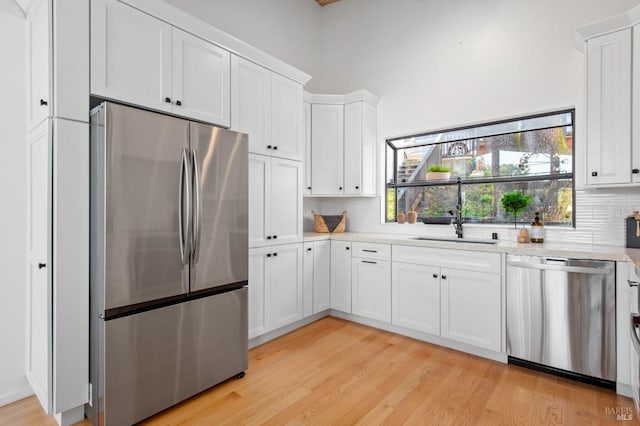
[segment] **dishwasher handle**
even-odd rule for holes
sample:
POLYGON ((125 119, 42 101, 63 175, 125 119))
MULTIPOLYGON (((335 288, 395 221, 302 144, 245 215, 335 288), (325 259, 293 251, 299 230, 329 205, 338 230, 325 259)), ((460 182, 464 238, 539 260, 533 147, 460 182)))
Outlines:
POLYGON ((640 339, 638 335, 636 330, 640 327, 640 314, 630 314, 630 329, 631 339, 636 352, 640 355, 640 339))
POLYGON ((598 274, 598 275, 611 273, 613 269, 613 265, 609 264, 603 267, 592 267, 572 266, 536 263, 523 262, 521 261, 508 260, 506 265, 530 269, 547 270, 553 271, 568 272, 587 274, 598 274))

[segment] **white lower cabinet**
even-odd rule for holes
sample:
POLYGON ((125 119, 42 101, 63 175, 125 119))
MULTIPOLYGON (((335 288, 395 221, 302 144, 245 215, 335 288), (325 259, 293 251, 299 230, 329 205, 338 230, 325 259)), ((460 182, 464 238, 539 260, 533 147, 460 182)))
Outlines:
POLYGON ((435 335, 440 335, 440 268, 426 265, 419 265, 394 262, 392 276, 392 323, 396 325, 435 335))
POLYGON ((331 276, 330 271, 331 259, 330 240, 310 242, 304 244, 304 251, 303 258, 304 268, 303 291, 303 316, 306 317, 316 313, 324 311, 330 308, 330 288, 331 276))
POLYGON ((351 298, 352 294, 351 287, 351 242, 345 241, 331 241, 331 308, 340 311, 347 313, 351 313, 351 298))
POLYGON ((249 250, 249 338, 252 338, 296 321, 302 318, 303 310, 303 261, 302 257, 303 247, 302 243, 256 248, 249 250))
POLYGON ((391 269, 389 261, 373 260, 358 258, 352 258, 352 312, 353 314, 385 322, 391 322, 391 269))
POLYGON ((441 308, 441 336, 449 339, 499 352, 501 348, 501 281, 499 275, 487 273, 441 268, 441 308))

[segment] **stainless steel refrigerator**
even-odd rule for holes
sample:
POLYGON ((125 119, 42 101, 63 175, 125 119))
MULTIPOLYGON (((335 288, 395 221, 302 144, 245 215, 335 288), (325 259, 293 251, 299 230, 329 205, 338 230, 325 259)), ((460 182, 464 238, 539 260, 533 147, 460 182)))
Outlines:
POLYGON ((137 422, 233 376, 242 376, 248 365, 247 279, 248 274, 248 143, 246 135, 211 126, 117 104, 105 102, 94 109, 91 116, 91 309, 90 401, 85 412, 94 424, 125 425, 137 422))

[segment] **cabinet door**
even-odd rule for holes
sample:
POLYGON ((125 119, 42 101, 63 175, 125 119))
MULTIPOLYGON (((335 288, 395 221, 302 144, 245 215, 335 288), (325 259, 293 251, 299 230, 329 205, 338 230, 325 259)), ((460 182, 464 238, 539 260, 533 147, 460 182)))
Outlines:
POLYGON ((39 0, 34 6, 28 18, 28 24, 29 48, 28 52, 29 62, 29 102, 28 117, 30 128, 34 127, 50 115, 51 107, 50 75, 51 53, 51 9, 49 0, 39 0))
POLYGON ((442 293, 441 302, 442 311, 441 324, 441 336, 453 340, 499 352, 501 348, 501 298, 500 275, 441 268, 441 289, 442 293))
POLYGON ((362 258, 352 258, 352 313, 358 315, 377 320, 387 322, 391 322, 391 271, 390 262, 386 261, 361 259, 362 258))
POLYGON ((43 121, 29 136, 28 151, 28 208, 27 233, 28 255, 28 340, 27 377, 36 396, 47 413, 51 412, 52 405, 52 280, 50 263, 51 221, 51 150, 50 121, 43 121))
POLYGON ((271 158, 265 156, 253 154, 249 154, 249 227, 248 231, 249 235, 249 247, 258 247, 268 245, 271 241, 266 238, 270 236, 271 210, 271 158))
POLYGON ((330 292, 331 302, 331 308, 351 314, 351 243, 344 241, 331 241, 331 288, 330 292))
POLYGON ((276 158, 272 158, 271 169, 271 213, 270 215, 271 243, 282 243, 301 242, 303 237, 302 224, 302 162, 276 158))
POLYGON ((173 28, 173 63, 172 72, 173 80, 172 89, 174 113, 226 127, 230 127, 230 53, 222 48, 178 29, 173 28))
POLYGON ((435 267, 394 262, 392 266, 392 320, 393 324, 436 335, 440 335, 440 269, 435 267))
POLYGON ((303 93, 302 86, 298 83, 272 72, 271 95, 272 145, 271 154, 278 157, 301 161, 303 160, 304 139, 303 128, 303 93))
POLYGON ((231 62, 231 128, 236 131, 249 134, 249 152, 267 155, 271 153, 267 146, 271 146, 271 71, 242 58, 232 55, 231 62))
POLYGON ((111 0, 93 0, 91 4, 91 93, 102 97, 119 100, 168 112, 172 111, 172 104, 165 99, 171 100, 172 30, 169 24, 150 16, 119 1, 111 0))
POLYGON ((351 195, 360 195, 362 192, 362 166, 363 162, 362 151, 363 121, 363 101, 350 103, 344 106, 344 194, 351 195))
POLYGON ((307 317, 313 313, 314 279, 314 244, 310 242, 303 244, 303 317, 307 317))
POLYGON ((331 305, 331 245, 329 240, 324 241, 318 241, 313 243, 314 261, 313 296, 313 314, 329 309, 331 305))
POLYGON ((344 109, 343 105, 312 104, 312 152, 311 157, 312 165, 311 169, 312 195, 342 195, 344 191, 343 163, 344 109))
POLYGON ((311 167, 312 163, 311 156, 311 104, 304 101, 303 107, 304 113, 304 161, 304 172, 305 178, 304 185, 304 189, 303 193, 306 195, 311 195, 311 167))
POLYGON ((587 182, 590 185, 631 183, 631 28, 590 39, 587 43, 587 182))
POLYGON ((376 195, 377 159, 377 108, 364 102, 363 107, 362 138, 361 179, 361 195, 376 195))
POLYGON ((270 266, 267 255, 271 253, 270 247, 265 247, 249 250, 248 279, 248 333, 250 339, 265 333, 267 330, 267 316, 268 308, 267 304, 269 300, 266 296, 266 281, 269 274, 268 266, 270 266))
MULTIPOLYGON (((632 73, 632 111, 636 112, 640 110, 640 24, 633 26, 633 35, 632 70, 634 70, 632 73)), ((640 171, 640 114, 634 113, 632 116, 632 140, 631 144, 632 148, 632 182, 636 183, 640 182, 640 173, 635 173, 636 170, 640 171)))
POLYGON ((267 294, 269 299, 269 329, 276 329, 296 321, 302 318, 303 304, 303 297, 302 284, 303 276, 302 243, 277 246, 273 246, 271 255, 267 260, 270 264, 267 294))

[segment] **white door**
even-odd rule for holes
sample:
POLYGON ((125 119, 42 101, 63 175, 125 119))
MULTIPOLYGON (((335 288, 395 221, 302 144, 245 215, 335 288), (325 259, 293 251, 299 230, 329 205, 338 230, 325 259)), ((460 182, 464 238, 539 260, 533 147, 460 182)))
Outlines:
POLYGON ((301 242, 303 237, 302 220, 302 182, 303 178, 301 162, 273 157, 271 165, 271 194, 270 235, 272 243, 284 243, 301 242))
POLYGON ((311 117, 311 104, 305 101, 303 105, 304 117, 304 143, 305 141, 304 150, 304 172, 305 178, 303 194, 307 195, 311 195, 311 186, 312 182, 311 177, 311 168, 312 164, 311 155, 311 128, 312 124, 311 117))
POLYGON ((173 28, 173 65, 172 69, 173 81, 172 89, 173 97, 173 113, 225 127, 230 127, 230 53, 220 47, 178 29, 173 28))
POLYGON ((266 155, 271 154, 271 132, 271 71, 242 58, 232 55, 231 60, 231 128, 236 131, 249 134, 249 152, 266 155))
POLYGON ((363 161, 362 154, 363 118, 363 101, 348 104, 344 106, 344 193, 348 195, 360 195, 362 192, 362 165, 363 161))
POLYGON ((321 312, 330 308, 331 306, 331 247, 330 240, 314 242, 314 268, 313 291, 313 313, 321 312))
POLYGON ((441 305, 442 309, 441 326, 441 336, 453 340, 499 352, 501 348, 501 300, 500 275, 441 268, 441 305))
POLYGON ((590 39, 587 43, 587 182, 591 185, 610 184, 622 184, 631 182, 631 37, 631 28, 590 39))
POLYGON ((272 79, 271 88, 272 92, 271 101, 272 134, 271 141, 272 145, 271 152, 272 155, 299 161, 303 160, 304 141, 303 118, 303 92, 301 84, 272 72, 272 79))
POLYGON ((249 222, 248 226, 249 242, 249 247, 258 247, 267 245, 271 243, 271 239, 267 240, 268 235, 270 238, 271 208, 271 157, 253 154, 249 154, 249 183, 248 187, 249 199, 249 222))
POLYGON ((314 286, 314 243, 308 242, 303 244, 303 317, 310 316, 313 312, 314 286))
POLYGON ((302 284, 303 274, 302 243, 272 246, 270 255, 266 261, 270 263, 267 293, 269 300, 269 329, 275 329, 302 319, 303 299, 302 284))
POLYGON ((390 262, 386 261, 352 258, 352 313, 358 315, 377 320, 387 322, 391 322, 391 271, 390 262))
POLYGON ((311 157, 312 165, 311 169, 312 195, 342 195, 344 182, 343 167, 344 108, 342 105, 312 104, 312 150, 311 157))
POLYGON ((331 303, 331 308, 351 314, 351 276, 351 242, 334 240, 336 241, 331 241, 331 287, 330 291, 331 303))
POLYGON ((36 396, 47 413, 52 409, 52 280, 49 255, 51 236, 51 165, 50 154, 51 138, 50 121, 43 121, 29 136, 28 153, 28 216, 27 225, 28 241, 28 340, 27 377, 36 396))
POLYGON ((248 334, 250 339, 263 334, 267 331, 267 325, 268 299, 266 296, 266 281, 269 274, 268 268, 270 264, 266 255, 271 253, 270 247, 264 247, 249 250, 248 279, 248 334))
POLYGON ((29 74, 28 78, 29 86, 29 127, 33 128, 47 117, 49 117, 52 106, 50 89, 51 49, 50 42, 52 17, 51 13, 50 0, 40 0, 35 3, 28 19, 29 51, 29 74))
POLYGON ((112 0, 93 0, 91 4, 91 94, 169 112, 172 110, 171 74, 172 60, 172 27, 166 23, 118 1, 112 0))
POLYGON ((395 262, 392 266, 392 323, 400 326, 435 335, 440 335, 440 269, 436 267, 395 262))

